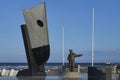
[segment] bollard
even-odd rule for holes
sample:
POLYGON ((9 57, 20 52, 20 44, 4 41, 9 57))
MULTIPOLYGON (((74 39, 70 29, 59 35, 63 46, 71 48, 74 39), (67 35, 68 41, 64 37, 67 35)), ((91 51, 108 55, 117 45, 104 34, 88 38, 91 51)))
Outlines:
POLYGON ((114 76, 117 76, 117 65, 115 65, 114 68, 114 76))
POLYGON ((78 73, 80 73, 80 65, 78 65, 78 73))

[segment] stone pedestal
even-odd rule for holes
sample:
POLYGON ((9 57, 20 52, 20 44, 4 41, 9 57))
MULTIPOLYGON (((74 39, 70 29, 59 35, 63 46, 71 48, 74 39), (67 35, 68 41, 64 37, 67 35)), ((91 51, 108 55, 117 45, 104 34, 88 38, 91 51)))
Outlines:
POLYGON ((64 73, 63 73, 62 77, 65 78, 80 78, 80 74, 77 72, 66 72, 64 73))

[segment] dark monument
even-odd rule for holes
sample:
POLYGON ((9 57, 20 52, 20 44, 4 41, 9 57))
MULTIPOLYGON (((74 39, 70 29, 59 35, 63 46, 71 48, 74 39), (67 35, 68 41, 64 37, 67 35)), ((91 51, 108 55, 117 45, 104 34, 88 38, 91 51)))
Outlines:
POLYGON ((43 76, 47 75, 45 73, 45 69, 44 65, 47 61, 49 57, 50 53, 50 48, 48 34, 47 20, 46 15, 46 10, 45 3, 41 3, 40 5, 29 9, 25 9, 23 12, 26 24, 22 25, 21 26, 21 27, 23 38, 24 43, 25 47, 26 53, 29 69, 24 70, 20 71, 19 72, 17 76, 43 76))
POLYGON ((70 54, 69 54, 67 59, 69 60, 69 69, 72 73, 74 70, 75 64, 75 60, 73 60, 77 57, 79 57, 83 55, 81 54, 77 54, 73 53, 71 49, 69 50, 70 52, 70 54))
POLYGON ((88 80, 112 80, 112 68, 109 66, 106 66, 102 67, 88 67, 88 80))

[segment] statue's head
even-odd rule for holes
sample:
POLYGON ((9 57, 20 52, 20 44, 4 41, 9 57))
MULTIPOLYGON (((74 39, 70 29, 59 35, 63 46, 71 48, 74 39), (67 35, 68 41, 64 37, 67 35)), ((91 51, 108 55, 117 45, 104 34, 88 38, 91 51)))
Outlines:
POLYGON ((72 52, 72 49, 69 49, 71 55, 72 52))

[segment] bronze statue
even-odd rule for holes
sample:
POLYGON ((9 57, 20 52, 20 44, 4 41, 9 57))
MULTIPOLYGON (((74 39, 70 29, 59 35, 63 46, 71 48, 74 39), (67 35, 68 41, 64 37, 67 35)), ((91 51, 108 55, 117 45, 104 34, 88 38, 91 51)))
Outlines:
POLYGON ((81 54, 77 54, 73 53, 71 49, 69 50, 70 52, 70 54, 69 54, 67 59, 69 60, 69 69, 72 73, 74 70, 74 63, 75 63, 74 59, 75 57, 79 57, 83 55, 81 54))

